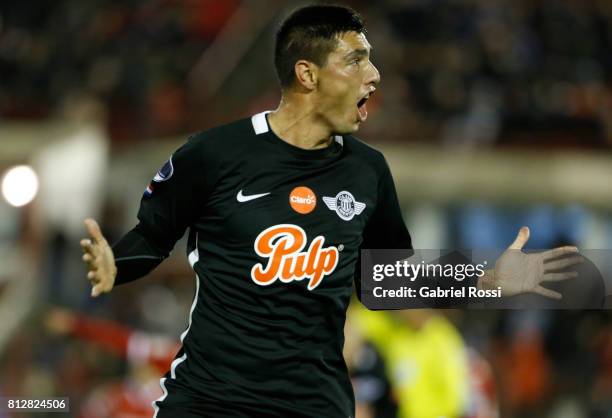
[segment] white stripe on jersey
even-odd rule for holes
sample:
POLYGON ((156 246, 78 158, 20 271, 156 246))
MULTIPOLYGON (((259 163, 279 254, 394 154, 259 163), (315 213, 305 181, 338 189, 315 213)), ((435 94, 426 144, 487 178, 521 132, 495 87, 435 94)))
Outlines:
POLYGON ((268 124, 266 118, 266 114, 272 112, 270 111, 266 111, 253 115, 251 119, 255 133, 257 135, 268 132, 269 130, 268 124))
MULTIPOLYGON (((268 132, 269 130, 269 126, 266 118, 266 114, 270 113, 272 111, 265 111, 260 113, 259 113, 252 116, 251 119, 254 130, 257 135, 268 132)), ((338 144, 343 145, 343 137, 339 135, 334 135, 334 139, 338 144)))
POLYGON ((161 397, 151 403, 154 410, 154 413, 153 418, 157 418, 157 415, 159 411, 159 408, 156 403, 161 402, 168 396, 168 392, 165 386, 165 384, 166 378, 162 378, 161 380, 160 378, 160 385, 162 389, 163 393, 161 397))
MULTIPOLYGON (((196 286, 194 298, 190 310, 188 325, 187 329, 181 334, 180 338, 181 344, 191 328, 193 313, 197 304, 199 292, 200 279, 196 273, 196 286)), ((156 404, 156 402, 161 402, 168 396, 168 392, 165 386, 166 377, 160 379, 160 385, 164 394, 160 398, 152 403, 153 408, 155 412, 152 418, 156 418, 159 408, 156 404)), ((185 352, 183 355, 172 362, 170 371, 171 379, 176 379, 176 367, 188 358, 185 352)), ((196 248, 187 256, 192 267, 199 261, 199 253, 197 245, 197 233, 196 236, 196 248)))

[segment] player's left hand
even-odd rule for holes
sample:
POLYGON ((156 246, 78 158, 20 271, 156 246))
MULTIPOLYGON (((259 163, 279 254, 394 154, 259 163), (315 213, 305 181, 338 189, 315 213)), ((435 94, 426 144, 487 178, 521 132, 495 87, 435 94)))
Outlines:
POLYGON ((519 231, 514 241, 496 262, 492 277, 486 284, 492 288, 502 287, 502 296, 506 297, 524 293, 535 293, 553 299, 561 299, 562 295, 558 292, 541 286, 545 282, 557 282, 577 277, 577 272, 558 271, 583 262, 584 258, 578 254, 578 247, 570 246, 561 247, 538 253, 524 253, 522 249, 529 239, 530 232, 528 227, 524 226, 519 231))

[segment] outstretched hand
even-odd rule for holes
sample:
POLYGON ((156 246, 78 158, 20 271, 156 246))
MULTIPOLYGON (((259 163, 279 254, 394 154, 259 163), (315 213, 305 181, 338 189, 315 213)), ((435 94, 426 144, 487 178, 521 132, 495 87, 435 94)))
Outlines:
POLYGON ((112 290, 117 272, 114 256, 111 248, 101 232, 99 225, 95 220, 89 218, 84 221, 86 229, 91 238, 82 239, 80 244, 84 252, 82 259, 88 265, 88 272, 87 277, 92 286, 91 296, 96 297, 103 293, 107 293, 112 290))
POLYGON ((527 242, 530 234, 528 227, 522 227, 514 241, 496 262, 492 280, 487 284, 494 288, 501 287, 503 296, 512 296, 523 293, 535 293, 553 299, 562 299, 562 294, 542 286, 543 282, 557 282, 577 277, 577 272, 559 271, 583 262, 584 258, 578 254, 578 249, 573 246, 560 247, 539 253, 525 253, 521 250, 527 242))

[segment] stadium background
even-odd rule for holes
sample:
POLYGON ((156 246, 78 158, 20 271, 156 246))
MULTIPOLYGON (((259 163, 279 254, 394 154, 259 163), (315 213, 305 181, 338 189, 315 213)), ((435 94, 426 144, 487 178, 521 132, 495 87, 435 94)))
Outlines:
MULTIPOLYGON (((275 107, 279 96, 272 64, 272 38, 277 20, 301 3, 274 1, 220 1, 192 0, 120 1, 38 0, 26 2, 8 1, 0 3, 0 174, 19 164, 29 164, 38 175, 39 189, 33 202, 17 208, 0 199, 0 396, 70 396, 72 417, 122 416, 108 406, 120 399, 127 404, 152 395, 141 382, 156 383, 167 354, 185 327, 194 285, 184 254, 184 243, 177 244, 173 257, 146 279, 117 289, 110 296, 91 300, 77 242, 83 235, 82 218, 95 216, 111 241, 133 225, 140 195, 157 168, 189 133, 275 107)), ((370 116, 358 136, 384 151, 390 162, 413 241, 420 248, 505 248, 522 224, 532 227, 531 248, 549 248, 566 242, 593 249, 612 249, 612 2, 605 0, 391 0, 345 2, 364 14, 374 57, 383 81, 369 105, 370 116)), ((382 337, 366 330, 373 320, 361 311, 354 311, 348 336, 349 362, 356 371, 355 380, 360 407, 358 417, 392 416, 375 402, 382 374, 391 382, 391 395, 405 417, 426 418, 430 416, 595 418, 612 417, 612 327, 610 311, 530 310, 427 312, 389 318, 388 335, 400 335, 417 350, 389 354, 382 337), (462 363, 468 348, 480 360, 462 363), (367 350, 378 352, 378 365, 367 350)), ((0 411, 0 417, 28 416, 0 411)))

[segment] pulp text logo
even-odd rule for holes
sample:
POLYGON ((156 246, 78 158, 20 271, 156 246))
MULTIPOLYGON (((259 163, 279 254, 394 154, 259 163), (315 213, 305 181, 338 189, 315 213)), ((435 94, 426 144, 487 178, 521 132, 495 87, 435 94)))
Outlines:
POLYGON ((313 290, 320 284, 324 276, 331 274, 335 269, 338 263, 339 255, 337 248, 332 246, 324 247, 324 236, 317 236, 312 240, 306 251, 302 251, 306 245, 307 239, 305 231, 300 226, 289 224, 280 224, 267 228, 258 235, 254 244, 254 249, 259 256, 268 259, 267 264, 257 263, 251 270, 251 277, 254 282, 263 286, 272 285, 277 279, 284 283, 309 279, 308 289, 313 290))
POLYGON ((316 203, 316 196, 312 190, 307 187, 301 186, 293 189, 289 196, 289 202, 292 209, 301 214, 307 214, 311 212, 315 209, 316 203))

